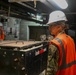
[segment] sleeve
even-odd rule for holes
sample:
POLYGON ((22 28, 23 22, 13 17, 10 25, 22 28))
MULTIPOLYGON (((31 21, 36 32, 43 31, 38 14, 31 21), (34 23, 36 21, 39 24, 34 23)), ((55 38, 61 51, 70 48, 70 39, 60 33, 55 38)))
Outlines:
POLYGON ((58 69, 58 65, 59 53, 57 46, 53 45, 50 45, 49 47, 48 60, 48 61, 47 73, 49 73, 46 75, 56 75, 56 73, 58 69))

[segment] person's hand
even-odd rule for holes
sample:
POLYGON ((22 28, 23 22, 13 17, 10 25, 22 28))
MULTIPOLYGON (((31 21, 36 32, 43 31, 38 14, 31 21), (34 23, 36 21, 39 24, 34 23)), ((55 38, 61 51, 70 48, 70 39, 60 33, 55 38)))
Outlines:
POLYGON ((46 35, 44 34, 40 36, 41 41, 45 41, 46 39, 46 35))
POLYGON ((49 40, 50 42, 53 38, 53 36, 49 35, 47 37, 48 42, 49 40))

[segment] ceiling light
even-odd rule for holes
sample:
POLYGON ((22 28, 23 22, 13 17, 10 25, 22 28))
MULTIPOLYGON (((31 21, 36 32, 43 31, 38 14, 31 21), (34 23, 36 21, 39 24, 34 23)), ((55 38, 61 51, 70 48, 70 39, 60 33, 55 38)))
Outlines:
POLYGON ((69 6, 68 5, 66 1, 67 0, 53 0, 60 8, 65 9, 69 6))

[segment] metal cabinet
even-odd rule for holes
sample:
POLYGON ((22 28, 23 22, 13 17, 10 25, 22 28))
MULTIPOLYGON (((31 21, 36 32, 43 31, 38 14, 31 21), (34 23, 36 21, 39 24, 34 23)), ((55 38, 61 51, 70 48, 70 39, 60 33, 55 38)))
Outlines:
POLYGON ((0 75, 38 75, 44 70, 47 68, 47 63, 48 49, 48 44, 47 42, 35 41, 3 41, 1 42, 0 43, 0 75))

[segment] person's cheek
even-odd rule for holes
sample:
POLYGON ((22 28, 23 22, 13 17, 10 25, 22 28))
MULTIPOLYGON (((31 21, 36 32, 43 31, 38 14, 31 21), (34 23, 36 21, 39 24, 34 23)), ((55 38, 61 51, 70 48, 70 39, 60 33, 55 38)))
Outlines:
POLYGON ((57 30, 56 28, 52 28, 51 30, 51 34, 54 35, 56 34, 57 30))

